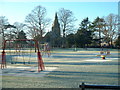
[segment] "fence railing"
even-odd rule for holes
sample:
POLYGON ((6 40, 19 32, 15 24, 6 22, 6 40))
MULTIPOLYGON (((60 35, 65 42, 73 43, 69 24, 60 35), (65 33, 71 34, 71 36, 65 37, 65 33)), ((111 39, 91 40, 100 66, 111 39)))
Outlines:
POLYGON ((114 85, 88 85, 84 83, 83 82, 80 86, 79 84, 79 88, 81 88, 81 90, 90 89, 106 89, 104 90, 108 89, 106 90, 110 89, 115 90, 120 90, 120 86, 114 85))

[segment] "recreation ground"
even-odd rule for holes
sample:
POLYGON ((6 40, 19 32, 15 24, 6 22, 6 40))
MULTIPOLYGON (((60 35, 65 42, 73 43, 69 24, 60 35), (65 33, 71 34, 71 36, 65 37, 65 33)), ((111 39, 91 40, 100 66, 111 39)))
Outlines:
MULTIPOLYGON (((11 59, 10 55, 6 55, 7 61, 7 68, 1 70, 1 78, 2 84, 1 82, 2 88, 79 88, 79 85, 83 82, 87 84, 100 85, 118 85, 119 72, 118 71, 119 64, 120 64, 118 59, 120 56, 118 55, 120 55, 117 49, 109 49, 110 52, 110 55, 107 55, 105 59, 102 59, 99 55, 101 49, 97 48, 90 48, 84 49, 80 48, 76 50, 75 52, 73 48, 69 49, 55 49, 51 50, 51 54, 49 57, 48 55, 44 53, 42 57, 42 59, 44 62, 45 70, 38 72, 37 69, 37 60, 34 58, 38 58, 34 55, 36 54, 32 54, 36 57, 33 57, 32 56, 29 64, 27 63, 28 61, 26 58, 26 57, 24 57, 24 61, 26 64, 20 63, 23 62, 23 58, 19 57, 21 59, 16 60, 12 60, 17 63, 15 64, 16 63, 11 64, 9 60, 10 57, 11 59)), ((108 50, 108 49, 104 49, 104 50, 108 50)), ((15 57, 16 56, 12 57, 15 58, 15 57)), ((31 58, 29 57, 27 57, 27 58, 31 58)))

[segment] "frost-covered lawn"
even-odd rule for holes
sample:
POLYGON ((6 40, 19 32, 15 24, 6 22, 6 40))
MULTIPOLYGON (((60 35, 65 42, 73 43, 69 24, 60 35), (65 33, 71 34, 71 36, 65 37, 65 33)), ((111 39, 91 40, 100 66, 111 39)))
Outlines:
MULTIPOLYGON (((40 77, 38 77, 40 75, 45 71, 41 71, 40 74, 38 72, 37 74, 38 76, 37 76, 33 75, 33 77, 29 76, 25 75, 27 76, 21 75, 22 76, 13 75, 15 76, 10 75, 6 75, 8 74, 2 76, 2 84, 3 88, 78 88, 79 84, 80 84, 83 82, 90 84, 114 85, 118 85, 118 52, 117 50, 113 50, 111 51, 111 55, 109 56, 104 60, 103 61, 100 57, 96 56, 99 52, 99 50, 91 50, 93 49, 83 50, 74 51, 71 49, 55 49, 54 51, 53 49, 51 56, 49 57, 46 55, 43 56, 43 58, 44 64, 46 68, 50 67, 55 69, 44 75, 40 77)), ((12 74, 17 74, 16 72, 12 72, 12 74)), ((37 62, 32 59, 33 61, 30 62, 37 62)), ((23 64, 19 66, 24 66, 23 64)))

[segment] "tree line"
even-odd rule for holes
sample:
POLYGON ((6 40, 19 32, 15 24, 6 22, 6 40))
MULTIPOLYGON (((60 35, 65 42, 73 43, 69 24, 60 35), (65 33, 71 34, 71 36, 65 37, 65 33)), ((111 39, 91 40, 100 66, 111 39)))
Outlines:
MULTIPOLYGON (((101 17, 96 17, 93 22, 89 21, 89 17, 84 18, 80 23, 78 29, 75 28, 75 21, 77 20, 74 15, 72 11, 67 9, 62 8, 57 11, 61 32, 61 36, 59 40, 61 42, 62 42, 60 46, 72 48, 70 47, 103 47, 101 46, 108 47, 120 47, 120 39, 119 28, 118 15, 113 14, 109 14, 108 16, 100 18, 101 17)), ((3 36, 3 32, 4 30, 4 38, 7 39, 21 39, 30 38, 38 40, 40 42, 42 41, 47 42, 44 40, 44 36, 48 33, 46 31, 49 26, 51 23, 51 19, 46 17, 47 13, 47 11, 45 7, 38 5, 40 6, 35 7, 26 17, 25 19, 25 23, 21 23, 17 22, 14 23, 15 28, 11 27, 9 28, 5 28, 5 25, 9 25, 8 19, 4 16, 0 16, 0 34, 2 34, 3 36)))

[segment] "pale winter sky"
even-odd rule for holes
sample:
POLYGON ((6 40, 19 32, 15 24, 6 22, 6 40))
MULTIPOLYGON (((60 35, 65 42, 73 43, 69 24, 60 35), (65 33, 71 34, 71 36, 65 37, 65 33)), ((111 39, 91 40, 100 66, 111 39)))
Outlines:
MULTIPOLYGON (((74 14, 74 16, 75 16, 77 20, 76 22, 76 26, 78 26, 81 21, 82 20, 87 17, 88 17, 90 21, 93 21, 97 16, 101 17, 109 15, 110 13, 117 14, 118 14, 118 1, 120 0, 85 0, 87 1, 83 0, 56 0, 58 1, 54 0, 43 0, 45 1, 41 0, 1 0, 0 3, 0 16, 5 16, 7 17, 10 24, 13 24, 15 22, 19 22, 24 23, 25 18, 31 11, 32 10, 37 6, 40 5, 46 8, 47 12, 47 16, 45 16, 52 19, 52 21, 54 20, 55 12, 56 12, 61 8, 63 8, 71 10, 74 14)), ((52 24, 53 22, 51 22, 51 26, 52 24)), ((49 30, 51 29, 50 27, 49 30)))

